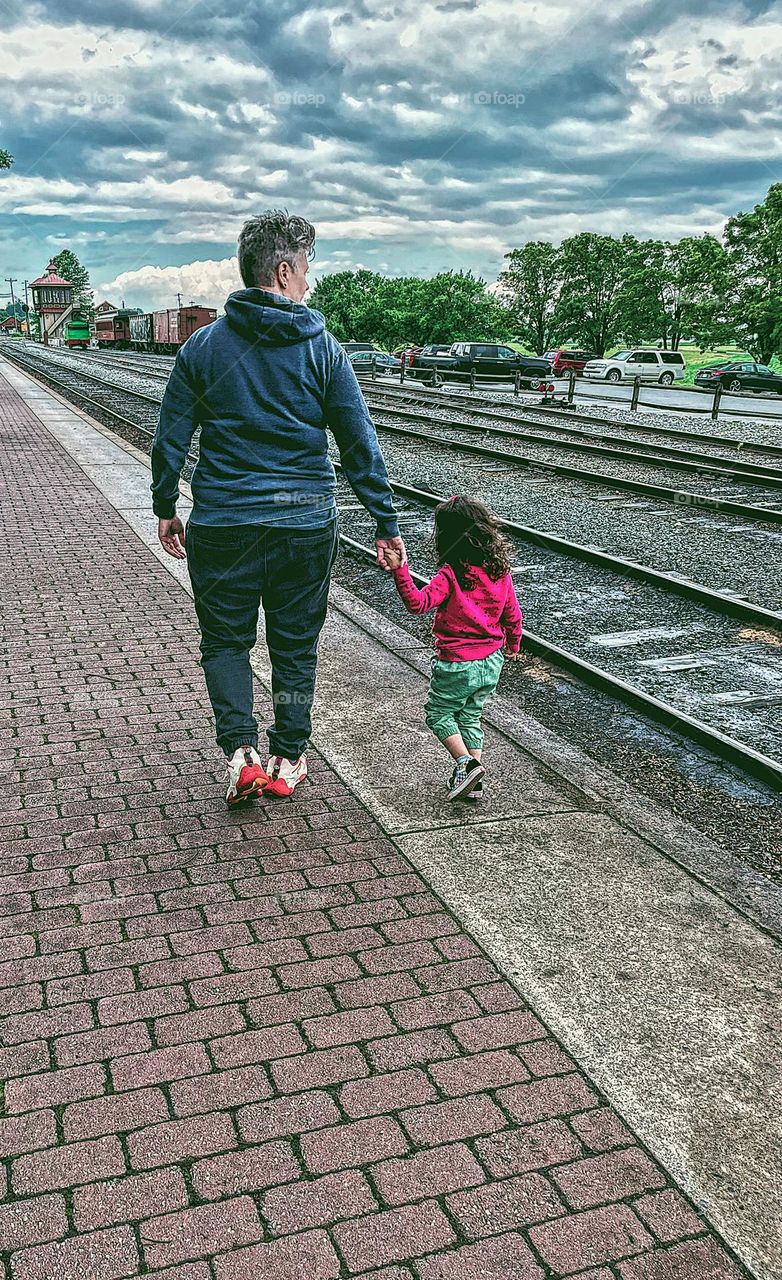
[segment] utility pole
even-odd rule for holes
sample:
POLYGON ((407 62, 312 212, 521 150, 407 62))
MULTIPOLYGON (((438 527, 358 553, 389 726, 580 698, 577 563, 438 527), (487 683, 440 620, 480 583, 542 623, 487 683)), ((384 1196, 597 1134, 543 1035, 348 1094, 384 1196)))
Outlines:
POLYGON ((26 309, 27 327, 27 336, 31 341, 32 337, 31 314, 33 314, 29 305, 29 299, 28 292, 29 282, 26 278, 23 283, 24 287, 26 309))
POLYGON ((17 319, 15 309, 15 300, 13 286, 17 281, 17 278, 5 278, 6 282, 10 284, 11 300, 12 310, 14 321, 17 322, 17 319))
POLYGON ((176 292, 177 304, 177 308, 181 310, 182 302, 182 296, 181 292, 176 292))

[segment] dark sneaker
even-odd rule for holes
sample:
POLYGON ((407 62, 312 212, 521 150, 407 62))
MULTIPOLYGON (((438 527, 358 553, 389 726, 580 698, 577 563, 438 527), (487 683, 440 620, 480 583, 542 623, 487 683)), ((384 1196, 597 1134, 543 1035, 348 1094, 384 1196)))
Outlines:
POLYGON ((467 796, 482 779, 485 773, 483 765, 478 761, 472 758, 467 762, 455 766, 448 785, 448 799, 453 800, 467 796))
POLYGON ((478 781, 475 785, 472 790, 463 795, 463 799, 473 802, 483 799, 484 792, 482 781, 478 781))

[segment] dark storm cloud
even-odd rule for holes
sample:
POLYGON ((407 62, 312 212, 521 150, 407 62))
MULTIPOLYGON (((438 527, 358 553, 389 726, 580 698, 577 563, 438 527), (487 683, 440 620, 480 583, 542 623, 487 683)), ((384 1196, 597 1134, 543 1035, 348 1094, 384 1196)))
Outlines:
POLYGON ((78 71, 64 71, 57 58, 37 67, 19 97, 0 105, 0 141, 18 156, 7 186, 18 214, 0 221, 16 254, 23 224, 39 258, 46 235, 94 230, 91 258, 106 278, 140 262, 156 265, 230 253, 237 223, 258 201, 302 207, 333 230, 323 251, 349 248, 356 261, 392 245, 394 270, 433 269, 446 262, 495 273, 505 249, 525 237, 558 236, 580 229, 686 234, 761 198, 771 178, 758 148, 756 121, 778 110, 753 51, 738 47, 734 33, 773 12, 773 5, 747 0, 694 0, 681 15, 665 0, 630 0, 602 9, 573 5, 571 14, 514 0, 468 0, 417 7, 407 0, 386 6, 362 0, 340 10, 326 0, 240 0, 218 13, 215 0, 169 0, 164 4, 105 0, 97 21, 94 0, 51 0, 28 7, 12 0, 12 28, 55 22, 73 40, 78 71), (720 155, 720 139, 738 130, 746 145, 720 155), (521 13, 529 24, 521 36, 513 24, 521 13))

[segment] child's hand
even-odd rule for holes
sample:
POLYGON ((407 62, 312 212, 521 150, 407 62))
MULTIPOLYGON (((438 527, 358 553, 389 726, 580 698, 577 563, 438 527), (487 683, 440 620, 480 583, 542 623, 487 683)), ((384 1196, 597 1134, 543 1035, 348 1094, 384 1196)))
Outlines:
POLYGON ((393 571, 401 567, 403 560, 402 553, 390 548, 386 547, 383 554, 385 567, 391 571, 393 571))
POLYGON ((511 651, 507 648, 503 648, 503 654, 506 659, 515 662, 519 660, 521 656, 520 651, 511 651))

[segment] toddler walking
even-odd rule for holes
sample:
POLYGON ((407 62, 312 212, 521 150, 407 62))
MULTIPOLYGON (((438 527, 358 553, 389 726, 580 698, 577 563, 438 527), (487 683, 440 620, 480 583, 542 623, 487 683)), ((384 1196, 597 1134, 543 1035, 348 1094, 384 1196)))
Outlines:
POLYGON ((448 785, 448 799, 478 799, 482 794, 485 769, 481 761, 483 741, 481 714, 486 700, 496 689, 506 656, 517 657, 522 633, 522 617, 510 574, 509 545, 491 511, 481 501, 456 495, 436 506, 433 542, 439 570, 422 590, 416 587, 399 553, 385 552, 385 563, 392 569, 396 587, 407 610, 414 615, 436 610, 433 628, 436 652, 425 710, 426 722, 454 759, 455 766, 448 785))

